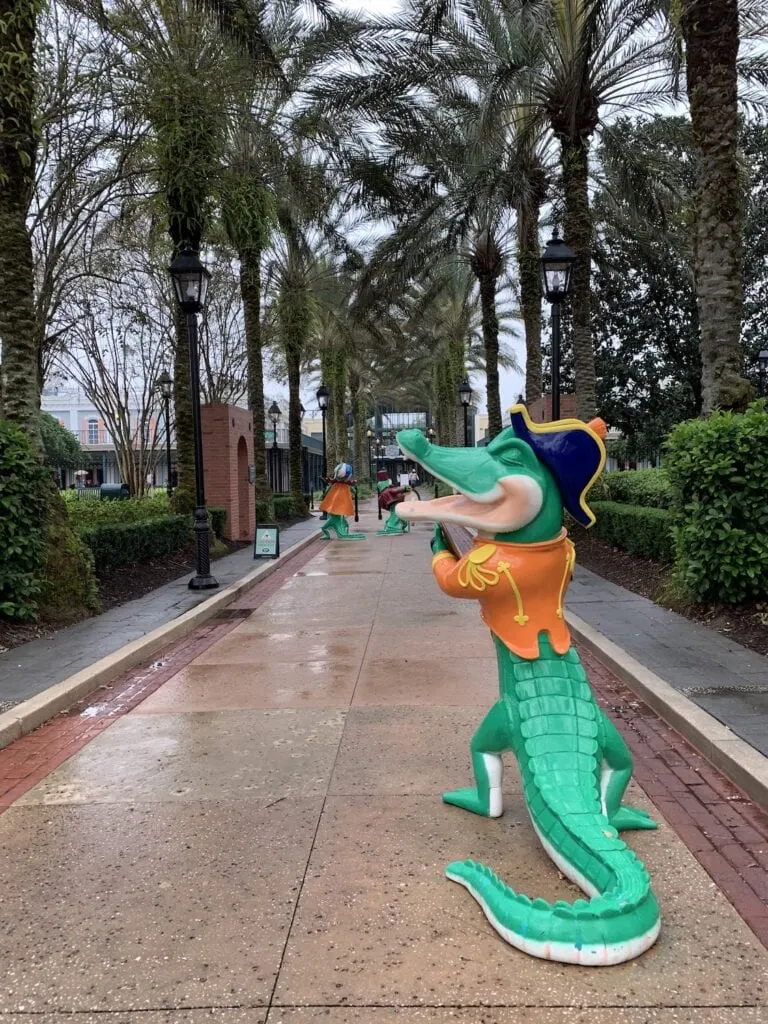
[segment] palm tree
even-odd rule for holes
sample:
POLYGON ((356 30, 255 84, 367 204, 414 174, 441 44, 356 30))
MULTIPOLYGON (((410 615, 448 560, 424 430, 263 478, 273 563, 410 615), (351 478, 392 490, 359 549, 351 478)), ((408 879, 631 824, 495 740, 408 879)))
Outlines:
MULTIPOLYGON (((456 83, 467 73, 481 88, 482 103, 494 114, 485 122, 519 123, 522 111, 528 109, 527 117, 545 117, 559 149, 565 237, 578 256, 573 272, 572 325, 578 412, 585 419, 595 415, 595 370, 590 328, 590 267, 592 255, 593 229, 589 198, 589 152, 593 136, 610 132, 610 117, 630 103, 635 110, 643 110, 671 92, 668 60, 670 35, 653 15, 646 0, 493 0, 476 6, 448 5, 441 0, 422 0, 416 9, 421 27, 433 38, 438 37, 435 62, 441 66, 444 80, 456 83)), ((527 260, 526 287, 532 284, 532 229, 525 223, 527 260)))
POLYGON ((737 64, 739 48, 739 0, 683 0, 680 22, 684 43, 688 98, 693 129, 693 146, 698 159, 698 189, 695 225, 694 268, 701 338, 703 412, 718 408, 743 409, 753 395, 752 388, 742 374, 742 352, 740 342, 742 306, 742 245, 743 209, 738 152, 738 128, 737 64))
POLYGON ((40 450, 38 349, 35 322, 34 272, 27 216, 34 183, 36 145, 34 96, 35 92, 34 51, 37 5, 32 0, 4 0, 0 9, 0 21, 4 29, 0 46, 0 230, 4 242, 0 246, 0 340, 3 344, 0 383, 0 407, 5 418, 19 426, 40 450))

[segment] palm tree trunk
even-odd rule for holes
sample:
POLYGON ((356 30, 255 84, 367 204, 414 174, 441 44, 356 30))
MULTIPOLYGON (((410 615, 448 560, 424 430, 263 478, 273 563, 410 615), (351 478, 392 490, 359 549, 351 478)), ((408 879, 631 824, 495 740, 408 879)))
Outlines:
POLYGON ((354 442, 353 447, 353 465, 357 479, 370 480, 370 465, 366 453, 365 414, 360 388, 360 374, 350 367, 348 374, 351 410, 353 421, 354 442))
POLYGON ((247 372, 247 391, 248 405, 252 413, 255 481, 254 486, 254 498, 257 522, 261 520, 270 521, 273 515, 272 494, 267 473, 267 461, 265 431, 266 427, 264 393, 263 359, 262 354, 260 312, 261 284, 261 249, 251 248, 239 252, 240 268, 240 288, 243 311, 246 342, 247 372))
POLYGON ((698 158, 698 176, 694 269, 701 334, 702 378, 702 404, 704 414, 717 408, 742 409, 750 399, 752 388, 742 376, 740 336, 742 307, 742 237, 743 215, 737 156, 738 137, 737 82, 736 63, 739 45, 738 0, 683 0, 682 30, 686 49, 687 85, 695 151, 698 158))
POLYGON ((347 462, 349 457, 348 448, 348 437, 346 419, 346 353, 341 349, 337 349, 335 354, 334 367, 334 382, 331 397, 331 401, 334 407, 334 422, 336 433, 336 449, 338 462, 347 462))
POLYGON ((179 512, 190 512, 195 506, 195 485, 194 434, 191 401, 189 351, 187 315, 178 305, 174 303, 175 344, 174 349, 174 407, 178 481, 173 493, 172 503, 175 510, 179 512))
POLYGON ((36 138, 33 124, 35 91, 34 52, 36 5, 28 0, 0 0, 0 22, 4 29, 0 46, 0 193, 0 335, 2 342, 3 416, 24 430, 39 451, 41 447, 39 420, 39 349, 34 306, 34 274, 31 243, 26 218, 34 181, 36 138))
POLYGON ((585 139, 562 139, 562 164, 565 205, 564 228, 565 242, 577 253, 572 275, 572 326, 577 414, 582 420, 590 420, 595 416, 596 404, 595 361, 591 334, 590 291, 592 236, 592 223, 588 190, 588 147, 585 139))
POLYGON ((522 207, 518 212, 517 220, 520 278, 520 304, 525 333, 526 357, 525 389, 526 401, 529 406, 542 396, 541 311, 540 261, 538 230, 538 210, 532 211, 522 207))
POLYGON ((297 515, 305 510, 302 480, 302 455, 301 442, 302 438, 300 400, 300 375, 302 344, 303 338, 297 337, 286 345, 286 357, 289 392, 289 484, 293 510, 297 515))
POLYGON ((304 507, 302 476, 300 389, 301 361, 310 327, 308 297, 304 286, 287 282, 282 288, 279 296, 278 311, 286 363, 289 391, 289 488, 294 510, 299 514, 304 507))
MULTIPOLYGON (((338 461, 336 457, 336 440, 334 404, 331 397, 328 404, 325 421, 326 441, 326 458, 329 474, 338 461)), ((329 347, 321 351, 321 378, 332 391, 335 377, 334 372, 335 351, 329 347)))
POLYGON ((499 346, 498 334, 499 328, 496 310, 496 286, 497 274, 491 271, 482 271, 477 274, 479 281, 486 374, 486 383, 489 439, 495 437, 502 429, 502 423, 498 368, 499 346))

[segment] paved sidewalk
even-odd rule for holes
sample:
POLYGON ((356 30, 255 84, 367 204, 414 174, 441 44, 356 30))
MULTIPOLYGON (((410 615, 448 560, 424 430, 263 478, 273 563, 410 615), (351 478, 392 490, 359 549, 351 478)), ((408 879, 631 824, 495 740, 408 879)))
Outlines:
POLYGON ((671 685, 726 725, 737 735, 768 756, 768 659, 743 647, 725 636, 689 620, 619 586, 576 564, 575 578, 568 594, 568 605, 571 610, 671 685))
MULTIPOLYGON (((60 682, 103 657, 189 610, 211 596, 211 591, 189 591, 190 572, 177 580, 158 588, 147 595, 114 608, 99 616, 83 621, 59 631, 51 637, 35 640, 0 655, 0 711, 4 711, 60 682)), ((230 585, 255 568, 252 547, 213 561, 212 570, 222 589, 230 585)), ((312 518, 281 531, 281 551, 287 550, 308 534, 318 531, 318 519, 312 518)))
MULTIPOLYGON (((609 969, 583 969, 533 960, 496 939, 471 896, 442 876, 447 861, 468 855, 494 866, 514 887, 535 897, 574 899, 577 894, 541 851, 527 817, 515 771, 509 770, 504 818, 484 820, 440 803, 442 790, 470 783, 468 739, 496 694, 496 659, 474 603, 444 598, 430 579, 429 527, 417 527, 409 536, 327 544, 303 565, 241 597, 213 631, 190 639, 189 659, 129 713, 122 715, 0 815, 0 1009, 3 1021, 94 1024, 321 1024, 457 1024, 763 1024, 768 1018, 768 952, 667 821, 678 813, 634 784, 631 799, 662 821, 658 833, 628 833, 627 840, 647 865, 662 907, 663 929, 658 944, 638 961, 609 969)), ((0 753, 0 775, 29 756, 40 778, 55 736, 73 737, 101 714, 97 705, 60 718, 0 753)), ((601 695, 623 729, 632 728, 638 704, 597 667, 601 695)), ((650 730, 642 772, 650 791, 658 751, 675 765, 675 737, 650 730)), ((730 798, 727 786, 707 797, 715 813, 730 798)), ((679 792, 687 786, 680 767, 668 771, 679 792)), ((365 511, 360 525, 371 534, 379 523, 365 511)))

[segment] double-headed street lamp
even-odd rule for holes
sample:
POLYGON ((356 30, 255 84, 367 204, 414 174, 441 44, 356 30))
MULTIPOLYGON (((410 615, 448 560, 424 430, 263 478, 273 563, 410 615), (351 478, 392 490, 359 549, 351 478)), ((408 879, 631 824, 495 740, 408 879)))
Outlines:
POLYGON ((576 254, 559 237, 556 226, 540 260, 543 291, 552 308, 552 402, 551 419, 555 421, 560 419, 560 352, 561 330, 561 305, 570 293, 573 266, 576 260, 576 254))
POLYGON ((170 412, 170 400, 172 393, 172 389, 173 381, 166 368, 161 373, 154 384, 163 401, 166 437, 166 451, 167 477, 166 488, 169 500, 173 491, 171 472, 171 435, 170 412))
POLYGON ((468 414, 473 392, 470 383, 466 377, 459 387, 458 392, 464 415, 464 446, 469 447, 469 437, 468 414))
POLYGON ((189 583, 189 588, 195 590, 218 588, 218 582, 210 573, 210 529, 205 499, 203 453, 201 419, 197 315, 204 308, 210 274, 200 261, 198 253, 186 247, 177 255, 169 269, 177 300, 186 317, 189 357, 190 379, 190 396, 192 409, 196 489, 196 505, 194 515, 194 527, 196 542, 196 573, 189 583))
MULTIPOLYGON (((278 488, 278 464, 279 457, 278 452, 277 433, 278 425, 281 415, 281 411, 279 406, 274 400, 268 410, 268 415, 272 424, 273 438, 273 442, 271 451, 272 471, 272 476, 273 480, 272 487, 273 491, 282 493, 282 479, 278 488)), ((282 477, 282 472, 279 476, 282 477)))

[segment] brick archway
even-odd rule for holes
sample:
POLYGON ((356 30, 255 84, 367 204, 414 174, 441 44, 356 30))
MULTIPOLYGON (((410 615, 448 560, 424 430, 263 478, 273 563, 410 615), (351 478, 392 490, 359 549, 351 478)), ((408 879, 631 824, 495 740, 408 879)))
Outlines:
MULTIPOLYGON (((249 511, 253 504, 252 500, 253 492, 248 479, 248 471, 249 463, 247 442, 245 437, 241 435, 237 443, 237 490, 239 521, 241 528, 241 535, 243 525, 247 526, 249 522, 249 511)), ((241 536, 237 539, 244 540, 250 539, 250 535, 241 536)))
POLYGON ((250 411, 234 406, 215 404, 202 407, 202 419, 206 497, 209 507, 223 507, 227 513, 225 539, 249 541, 253 538, 255 529, 255 511, 252 488, 248 479, 249 467, 254 463, 252 420, 250 411))

